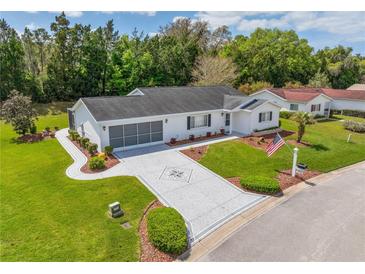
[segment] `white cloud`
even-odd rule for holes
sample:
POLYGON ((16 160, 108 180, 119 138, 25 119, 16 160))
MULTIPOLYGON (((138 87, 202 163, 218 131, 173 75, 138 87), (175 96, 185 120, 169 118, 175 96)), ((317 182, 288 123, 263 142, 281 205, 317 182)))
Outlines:
POLYGON ((141 15, 154 16, 158 13, 155 11, 128 11, 128 13, 132 13, 141 15))
POLYGON ((196 18, 207 21, 212 29, 214 29, 222 25, 234 27, 239 31, 246 32, 253 32, 257 27, 267 28, 293 29, 296 31, 318 31, 339 36, 345 41, 361 41, 365 40, 365 12, 292 12, 242 12, 236 11, 234 12, 199 12, 195 14, 196 18))
POLYGON ((26 25, 25 27, 29 29, 30 30, 35 30, 39 28, 40 27, 33 22, 31 22, 31 23, 26 25))
POLYGON ((172 21, 173 21, 173 23, 177 22, 178 20, 187 19, 188 19, 188 17, 182 16, 177 16, 175 17, 174 17, 172 21))
POLYGON ((149 32, 148 35, 149 37, 153 37, 158 35, 161 33, 157 32, 149 32))
MULTIPOLYGON (((83 16, 83 12, 81 11, 64 11, 65 15, 68 17, 79 17, 83 16)), ((60 14, 61 12, 62 11, 58 11, 54 12, 53 11, 50 13, 55 13, 60 14)))

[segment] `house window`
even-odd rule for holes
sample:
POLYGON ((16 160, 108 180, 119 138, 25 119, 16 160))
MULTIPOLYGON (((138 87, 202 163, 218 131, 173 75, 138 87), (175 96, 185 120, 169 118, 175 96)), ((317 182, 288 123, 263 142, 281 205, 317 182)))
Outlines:
POLYGON ((197 116, 191 116, 190 127, 191 129, 196 128, 207 127, 208 125, 208 115, 201 115, 197 116))
POLYGON ((231 117, 230 113, 226 113, 225 118, 225 126, 230 126, 230 115, 231 117))
POLYGON ((311 112, 313 112, 320 111, 321 107, 321 104, 314 104, 312 105, 311 106, 311 112))
POLYGON ((272 121, 272 111, 268 112, 265 112, 259 113, 259 123, 268 121, 272 121))
POLYGON ((290 104, 290 110, 293 111, 298 111, 298 104, 290 104))

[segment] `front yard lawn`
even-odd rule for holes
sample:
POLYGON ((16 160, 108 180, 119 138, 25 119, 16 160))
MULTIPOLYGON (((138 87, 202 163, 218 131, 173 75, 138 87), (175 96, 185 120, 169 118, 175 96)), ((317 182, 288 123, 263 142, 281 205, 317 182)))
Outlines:
MULTIPOLYGON (((10 125, 5 125, 1 120, 0 125, 1 136, 0 183, 0 198, 1 202, 0 213, 0 253, 1 261, 138 261, 140 248, 138 232, 138 225, 146 206, 155 199, 154 195, 149 191, 134 177, 115 177, 101 180, 87 181, 78 181, 70 179, 65 175, 65 169, 72 163, 72 159, 60 145, 56 139, 52 139, 30 144, 17 144, 11 141, 16 136, 12 131, 10 125), (122 207, 125 211, 125 216, 115 220, 110 219, 107 215, 108 204, 115 201, 120 201, 122 207), (129 229, 124 229, 118 224, 123 221, 127 221, 133 226, 129 229)), ((43 130, 46 126, 63 128, 67 126, 66 114, 42 116, 37 124, 39 130, 43 130)))
MULTIPOLYGON (((307 126, 303 141, 313 145, 310 147, 299 147, 298 161, 307 164, 309 169, 324 172, 326 172, 359 162, 365 160, 365 134, 354 133, 344 129, 341 121, 327 121, 325 122, 319 122, 313 125, 307 126), (352 133, 351 143, 346 142, 349 133, 352 133)), ((292 156, 288 148, 284 146, 272 156, 268 158, 265 151, 254 148, 237 140, 211 144, 208 151, 199 162, 203 165, 222 176, 227 178, 234 177, 243 177, 254 175, 276 178, 279 171, 291 169, 292 156)), ((290 120, 281 119, 283 129, 297 131, 296 123, 290 120)), ((284 139, 296 139, 296 133, 284 139)), ((342 117, 344 119, 352 119, 352 117, 342 117)), ((295 147, 291 145, 291 148, 295 147)))

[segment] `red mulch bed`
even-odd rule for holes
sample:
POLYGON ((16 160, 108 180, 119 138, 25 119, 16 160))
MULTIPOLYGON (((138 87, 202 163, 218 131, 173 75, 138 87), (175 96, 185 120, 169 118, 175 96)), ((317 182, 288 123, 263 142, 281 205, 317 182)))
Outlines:
POLYGON ((55 138, 55 132, 42 132, 44 133, 26 134, 17 138, 16 140, 17 142, 26 143, 30 143, 42 141, 42 140, 51 138, 55 138))
POLYGON ((35 134, 28 134, 21 136, 17 138, 17 141, 27 143, 31 143, 40 141, 44 139, 44 137, 42 133, 37 133, 35 134))
POLYGON ((291 176, 291 170, 283 170, 285 171, 280 171, 277 178, 279 181, 279 183, 281 190, 284 190, 303 181, 305 181, 313 177, 317 176, 321 174, 321 172, 308 170, 306 171, 302 174, 298 174, 294 177, 291 176))
MULTIPOLYGON (((306 171, 302 174, 298 174, 294 177, 291 176, 291 170, 285 170, 279 172, 277 177, 281 191, 285 190, 286 189, 303 181, 305 181, 313 177, 317 176, 321 174, 321 172, 308 170, 306 171)), ((259 192, 257 192, 243 188, 242 187, 240 183, 240 177, 233 177, 225 179, 229 181, 229 182, 238 187, 247 191, 257 193, 259 192)), ((258 193, 261 194, 263 193, 258 193)))
MULTIPOLYGON (((97 170, 91 170, 88 165, 88 162, 84 165, 80 168, 82 172, 91 174, 92 173, 96 173, 104 171, 120 163, 119 160, 112 155, 110 155, 106 157, 105 164, 105 168, 97 170)), ((71 142, 86 156, 88 160, 92 157, 93 157, 87 150, 80 146, 77 142, 72 140, 68 137, 71 142)))
POLYGON ((173 147, 176 146, 186 144, 202 141, 216 138, 224 136, 224 134, 223 133, 219 133, 217 134, 213 134, 209 137, 205 136, 195 137, 194 140, 187 139, 183 140, 175 141, 175 143, 170 143, 172 142, 166 143, 166 144, 173 147))
MULTIPOLYGON (((260 136, 251 136, 239 138, 240 141, 253 147, 256 148, 260 149, 265 150, 269 143, 273 140, 276 135, 276 133, 270 133, 272 134, 268 134, 260 136)), ((281 137, 285 138, 286 137, 294 134, 295 132, 283 130, 279 133, 281 137)))
POLYGON ((297 147, 310 147, 313 145, 307 142, 300 141, 302 142, 299 143, 295 140, 287 140, 286 142, 289 144, 291 144, 297 147))
POLYGON ((177 259, 177 255, 168 254, 161 251, 154 247, 150 242, 148 238, 147 223, 147 214, 151 209, 163 207, 163 205, 157 200, 155 200, 146 208, 140 223, 139 226, 139 231, 141 243, 141 248, 140 261, 143 262, 171 262, 177 259))
POLYGON ((204 146, 189 148, 191 149, 182 150, 180 151, 184 154, 196 161, 200 160, 205 154, 206 153, 208 149, 208 145, 204 145, 204 146))

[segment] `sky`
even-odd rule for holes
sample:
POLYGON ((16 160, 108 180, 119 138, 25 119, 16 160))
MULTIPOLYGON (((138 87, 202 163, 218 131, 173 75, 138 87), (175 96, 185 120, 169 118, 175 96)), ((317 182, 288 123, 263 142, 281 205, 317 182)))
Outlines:
MULTIPOLYGON (((105 25, 108 20, 114 19, 115 29, 121 33, 131 34, 135 28, 140 31, 144 31, 145 34, 153 35, 159 32, 159 27, 167 24, 181 17, 187 17, 193 20, 203 20, 208 21, 210 29, 214 29, 221 25, 228 25, 233 35, 241 34, 248 35, 258 27, 267 28, 272 28, 276 27, 283 30, 292 29, 296 31, 300 37, 308 40, 310 45, 316 50, 326 47, 326 46, 333 47, 339 44, 353 48, 354 54, 359 53, 365 56, 365 12, 317 12, 313 11, 303 12, 264 12, 242 11, 207 12, 187 11, 156 12, 152 11, 140 12, 92 12, 70 11, 66 13, 72 25, 76 23, 89 24, 94 28, 105 25)), ((20 33, 24 31, 25 26, 31 29, 42 27, 49 30, 50 23, 54 21, 57 12, 0 12, 0 18, 4 18, 8 23, 20 33)))

